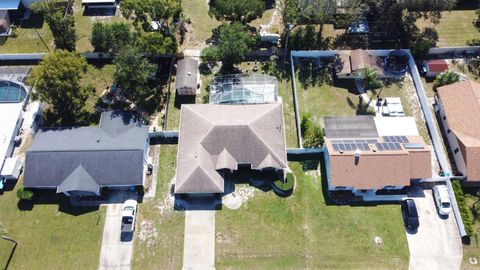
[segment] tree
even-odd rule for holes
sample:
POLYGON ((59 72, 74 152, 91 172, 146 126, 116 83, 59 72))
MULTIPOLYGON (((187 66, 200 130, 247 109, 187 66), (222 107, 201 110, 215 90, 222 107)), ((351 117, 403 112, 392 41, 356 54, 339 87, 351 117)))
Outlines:
POLYGON ((181 6, 181 2, 178 0, 122 0, 122 4, 120 6, 121 11, 123 16, 129 19, 134 19, 134 24, 138 24, 139 21, 144 24, 148 24, 149 19, 154 21, 158 21, 164 26, 164 30, 168 33, 169 29, 172 19, 177 19, 180 15, 182 10, 181 6))
POLYGON ((64 16, 59 12, 47 16, 46 20, 52 32, 54 39, 54 43, 57 49, 64 49, 70 51, 75 51, 77 37, 75 29, 75 24, 74 17, 68 14, 64 16))
POLYGON ((69 14, 64 14, 64 7, 60 4, 61 0, 46 0, 37 2, 32 5, 32 10, 37 13, 43 14, 46 18, 47 23, 53 35, 54 39, 54 43, 57 49, 64 49, 70 51, 75 51, 75 47, 77 38, 75 27, 75 21, 73 16, 69 14))
POLYGON ((148 57, 151 58, 159 54, 172 54, 176 52, 178 47, 177 42, 170 37, 164 37, 161 33, 151 32, 147 32, 141 34, 137 41, 138 48, 139 46, 143 52, 145 52, 148 57))
POLYGON ((38 65, 33 68, 31 75, 28 80, 30 85, 34 85, 35 90, 31 93, 32 99, 41 101, 47 103, 51 106, 52 113, 56 115, 56 125, 73 125, 84 120, 87 113, 84 107, 85 102, 94 94, 94 89, 89 86, 81 86, 80 83, 82 76, 87 70, 88 65, 86 60, 77 53, 60 50, 56 50, 45 57, 38 65))
POLYGON ((434 81, 434 89, 436 89, 439 87, 452 84, 458 82, 460 79, 460 75, 454 71, 450 71, 450 70, 437 75, 437 76, 434 81))
POLYGON ((141 103, 145 98, 154 93, 154 92, 148 85, 148 79, 156 69, 155 65, 151 64, 144 56, 143 54, 138 48, 130 46, 126 46, 116 55, 115 61, 116 69, 114 75, 114 81, 121 90, 124 96, 133 102, 137 103, 141 103))
POLYGON ((382 87, 383 85, 382 81, 378 80, 378 78, 376 70, 370 68, 366 68, 365 70, 363 82, 365 87, 367 87, 371 89, 376 89, 382 87))
POLYGON ((209 12, 210 16, 214 17, 218 20, 222 21, 239 22, 243 24, 246 24, 262 16, 265 9, 265 1, 259 0, 211 0, 209 12))
POLYGON ((95 51, 102 52, 109 52, 111 48, 112 44, 112 39, 111 28, 107 25, 104 24, 100 22, 95 22, 92 28, 91 41, 92 46, 93 46, 95 51))
POLYGON ((246 26, 239 23, 235 23, 231 24, 225 24, 220 27, 218 41, 217 39, 216 44, 207 48, 202 51, 202 59, 209 61, 222 61, 224 69, 229 70, 233 69, 234 64, 240 63, 242 61, 251 53, 251 48, 256 42, 254 35, 248 32, 246 26))

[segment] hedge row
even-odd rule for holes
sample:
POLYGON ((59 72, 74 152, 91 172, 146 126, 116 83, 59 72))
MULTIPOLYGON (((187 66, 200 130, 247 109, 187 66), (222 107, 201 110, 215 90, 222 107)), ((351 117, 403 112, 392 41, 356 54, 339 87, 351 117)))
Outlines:
POLYGON ((469 214, 470 210, 465 200, 465 196, 460 183, 458 180, 453 180, 452 183, 453 188, 457 202, 459 209, 463 222, 466 232, 468 236, 472 236, 473 234, 473 224, 470 213, 469 214))

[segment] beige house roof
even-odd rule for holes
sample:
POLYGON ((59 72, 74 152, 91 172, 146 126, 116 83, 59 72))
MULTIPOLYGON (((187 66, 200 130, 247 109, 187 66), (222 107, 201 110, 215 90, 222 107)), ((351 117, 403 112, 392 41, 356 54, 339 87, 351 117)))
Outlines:
MULTIPOLYGON (((386 186, 408 186, 411 179, 430 178, 432 174, 431 161, 431 147, 425 143, 422 137, 417 134, 376 135, 377 137, 356 135, 365 133, 354 132, 357 128, 349 124, 357 118, 359 123, 366 119, 364 116, 351 116, 349 117, 337 117, 339 121, 333 121, 331 116, 329 121, 325 122, 325 135, 329 136, 327 131, 332 129, 332 122, 335 124, 333 128, 338 129, 347 128, 351 131, 340 137, 333 133, 333 137, 326 137, 324 146, 327 150, 326 154, 329 160, 329 184, 334 187, 338 186, 353 187, 357 189, 380 189, 386 186), (350 118, 346 122, 345 118, 350 118)), ((371 121, 378 125, 384 122, 371 121)), ((378 129, 377 125, 370 128, 378 129)), ((364 129, 363 125, 357 129, 364 129)), ((396 116, 392 121, 397 120, 396 116)), ((408 119, 414 122, 413 118, 408 119)))
POLYGON ((465 160, 467 168, 467 178, 474 180, 480 180, 480 167, 477 165, 480 164, 480 84, 470 80, 464 81, 440 87, 437 90, 437 94, 440 100, 446 116, 450 130, 453 132, 461 144, 460 149, 465 160))
POLYGON ((339 75, 341 74, 348 75, 354 72, 362 70, 369 68, 376 70, 378 76, 383 76, 384 74, 383 62, 382 59, 369 53, 366 50, 359 49, 351 51, 342 51, 338 56, 335 62, 335 66, 336 74, 339 75))
POLYGON ((208 104, 182 105, 179 139, 179 147, 177 159, 177 171, 175 189, 175 193, 222 193, 224 189, 224 180, 217 170, 224 169, 236 170, 238 164, 251 164, 252 169, 276 168, 282 169, 287 167, 283 115, 282 106, 279 102, 274 104, 242 105, 220 105, 208 104))

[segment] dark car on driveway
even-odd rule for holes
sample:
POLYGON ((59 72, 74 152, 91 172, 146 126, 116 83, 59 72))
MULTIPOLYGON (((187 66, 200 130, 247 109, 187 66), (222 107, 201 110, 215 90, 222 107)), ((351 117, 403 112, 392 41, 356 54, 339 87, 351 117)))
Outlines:
POLYGON ((403 215, 404 222, 406 227, 412 230, 416 230, 419 226, 419 222, 418 215, 415 203, 413 199, 406 199, 401 202, 402 215, 403 215))

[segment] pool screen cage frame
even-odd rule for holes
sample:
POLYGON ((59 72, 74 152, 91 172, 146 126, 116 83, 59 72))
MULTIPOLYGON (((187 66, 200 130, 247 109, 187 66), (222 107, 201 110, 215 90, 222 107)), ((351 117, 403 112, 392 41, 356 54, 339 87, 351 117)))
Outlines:
MULTIPOLYGON (((10 86, 10 84, 18 85, 19 89, 21 88, 25 88, 24 90, 28 92, 28 88, 25 84, 27 78, 31 70, 31 66, 0 66, 0 82, 8 85, 6 86, 10 86)), ((0 100, 0 103, 11 103, 24 102, 25 98, 24 96, 21 100, 0 100)), ((27 93, 24 94, 27 95, 27 93)), ((17 97, 20 98, 20 96, 17 97)))
POLYGON ((209 92, 210 90, 209 103, 212 104, 253 104, 276 103, 278 99, 278 87, 277 78, 268 75, 258 74, 232 74, 228 75, 216 76, 211 82, 209 92))

